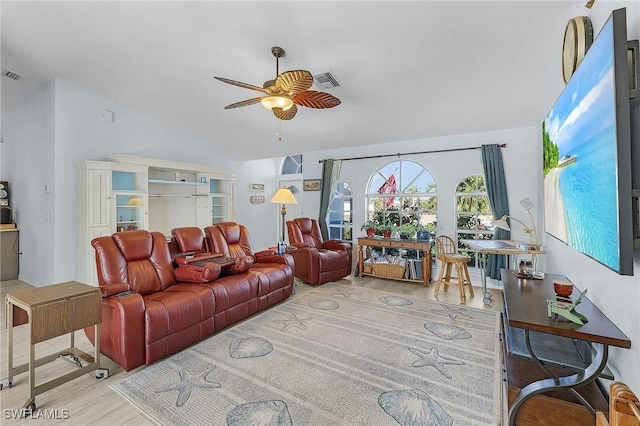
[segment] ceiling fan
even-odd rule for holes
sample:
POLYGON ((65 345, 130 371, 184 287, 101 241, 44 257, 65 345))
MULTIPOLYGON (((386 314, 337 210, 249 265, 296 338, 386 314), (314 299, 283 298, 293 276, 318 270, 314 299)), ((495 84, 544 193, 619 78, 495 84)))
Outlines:
POLYGON ((213 77, 220 81, 240 87, 258 91, 264 93, 264 96, 249 99, 231 104, 224 107, 226 109, 248 106, 253 104, 260 103, 267 109, 272 111, 279 120, 290 120, 297 114, 297 105, 318 109, 333 108, 342 102, 333 95, 323 92, 308 90, 313 85, 313 75, 307 70, 298 70, 286 71, 279 75, 279 58, 284 57, 286 53, 282 47, 274 46, 271 50, 273 55, 276 59, 276 78, 265 82, 261 87, 217 76, 213 77))

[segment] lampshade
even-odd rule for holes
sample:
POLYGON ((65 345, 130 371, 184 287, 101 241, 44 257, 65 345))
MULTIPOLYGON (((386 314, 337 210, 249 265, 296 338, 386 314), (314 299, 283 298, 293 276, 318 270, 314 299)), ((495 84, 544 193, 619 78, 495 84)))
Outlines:
POLYGON ((506 216, 503 216, 502 218, 491 222, 491 224, 498 228, 508 231, 511 231, 510 225, 508 224, 506 220, 506 216))
POLYGON ((142 204, 142 200, 138 197, 131 197, 127 203, 127 206, 139 206, 142 204))
POLYGON ((289 188, 281 187, 277 191, 271 199, 270 201, 271 203, 286 204, 298 204, 296 199, 293 194, 289 188))
POLYGON ((294 104, 292 100, 286 97, 278 96, 268 96, 261 99, 261 103, 266 109, 271 110, 275 108, 280 108, 284 111, 289 110, 294 104))
POLYGON ((511 216, 503 215, 500 219, 492 221, 491 224, 498 228, 506 230, 511 231, 510 225, 508 224, 507 219, 510 219, 517 222, 523 226, 524 232, 528 234, 530 238, 530 242, 533 244, 537 244, 537 241, 535 228, 535 224, 533 224, 533 228, 529 228, 525 223, 511 216))

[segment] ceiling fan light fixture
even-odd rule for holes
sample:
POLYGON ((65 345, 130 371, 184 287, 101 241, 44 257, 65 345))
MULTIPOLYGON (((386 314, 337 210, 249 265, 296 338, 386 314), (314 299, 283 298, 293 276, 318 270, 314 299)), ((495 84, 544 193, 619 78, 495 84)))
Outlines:
POLYGON ((265 96, 260 101, 264 108, 271 111, 275 108, 279 108, 285 111, 289 110, 294 104, 292 100, 286 97, 280 96, 265 96))

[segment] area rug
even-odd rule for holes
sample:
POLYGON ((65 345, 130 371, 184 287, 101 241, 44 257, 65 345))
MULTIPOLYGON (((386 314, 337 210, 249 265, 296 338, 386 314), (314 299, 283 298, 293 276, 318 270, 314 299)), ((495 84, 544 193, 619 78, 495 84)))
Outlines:
POLYGON ((292 297, 285 302, 221 332, 175 355, 151 365, 126 377, 111 387, 157 423, 163 425, 451 425, 501 425, 501 375, 498 313, 456 305, 451 305, 344 284, 330 283, 292 297))

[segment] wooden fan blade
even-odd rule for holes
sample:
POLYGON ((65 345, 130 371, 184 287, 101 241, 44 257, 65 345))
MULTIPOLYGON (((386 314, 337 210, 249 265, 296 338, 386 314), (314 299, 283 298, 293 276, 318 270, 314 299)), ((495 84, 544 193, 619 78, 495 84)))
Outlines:
POLYGON ((334 97, 334 96, 324 92, 312 91, 306 91, 296 95, 292 97, 293 103, 306 107, 319 109, 332 108, 340 104, 341 102, 338 98, 334 97))
POLYGON ((294 70, 292 71, 287 71, 281 74, 277 77, 275 85, 281 90, 289 95, 293 95, 307 90, 313 85, 313 78, 310 72, 305 70, 294 70))
POLYGON ((253 104, 258 103, 261 101, 262 97, 258 97, 250 99, 249 99, 231 104, 224 107, 224 109, 230 109, 240 107, 248 106, 253 104))
POLYGON ((249 84, 221 77, 214 76, 214 78, 220 81, 233 85, 240 87, 249 89, 259 91, 266 94, 266 90, 264 88, 249 84))
POLYGON ((279 108, 275 108, 274 107, 273 112, 276 117, 281 120, 290 120, 295 116, 297 112, 297 108, 295 104, 292 107, 285 111, 279 108))

